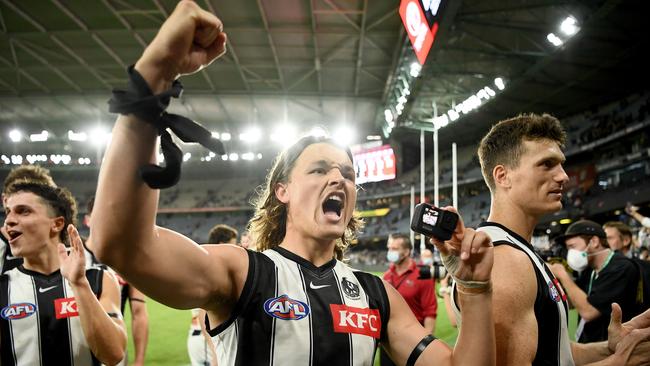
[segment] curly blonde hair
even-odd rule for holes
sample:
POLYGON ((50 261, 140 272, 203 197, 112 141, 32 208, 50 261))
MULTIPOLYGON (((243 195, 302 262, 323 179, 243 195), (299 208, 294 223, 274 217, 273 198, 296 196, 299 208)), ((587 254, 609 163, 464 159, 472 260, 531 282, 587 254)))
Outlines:
MULTIPOLYGON (((290 147, 279 154, 266 178, 265 185, 258 188, 257 197, 253 199, 252 203, 255 207, 255 212, 248 224, 249 230, 256 240, 257 250, 262 251, 278 246, 284 238, 286 233, 287 215, 286 205, 275 196, 275 188, 278 183, 284 183, 288 182, 289 177, 297 159, 308 146, 318 143, 327 143, 343 149, 352 162, 353 157, 349 148, 340 146, 333 140, 327 137, 305 136, 290 147)), ((336 240, 335 255, 338 260, 342 260, 344 253, 363 225, 363 221, 355 211, 342 237, 336 240)))

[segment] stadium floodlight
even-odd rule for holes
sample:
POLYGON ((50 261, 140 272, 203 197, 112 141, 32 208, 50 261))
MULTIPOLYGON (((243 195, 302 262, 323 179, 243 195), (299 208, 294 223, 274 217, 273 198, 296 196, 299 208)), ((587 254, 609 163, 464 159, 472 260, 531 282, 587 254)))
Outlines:
POLYGON ((11 159, 12 164, 17 165, 21 165, 23 162, 23 157, 20 155, 13 155, 12 154, 11 159))
POLYGON ((494 83, 496 87, 500 90, 504 90, 505 86, 504 80, 500 77, 498 77, 494 79, 494 83))
POLYGON ((71 130, 69 130, 68 133, 68 139, 71 141, 85 142, 88 138, 87 134, 84 132, 80 132, 78 133, 71 130))
POLYGON ((228 159, 228 155, 226 154, 222 155, 221 156, 221 157, 223 161, 227 161, 228 159))
POLYGON ((100 146, 106 143, 109 139, 109 134, 105 129, 101 127, 98 127, 94 129, 88 134, 89 142, 92 144, 96 146, 100 146))
POLYGON ((3 163, 7 165, 11 163, 11 162, 10 158, 3 154, 1 157, 0 157, 3 162, 3 163))
POLYGON ((239 135, 239 139, 244 142, 254 143, 260 140, 262 134, 259 128, 255 127, 251 127, 239 135))
POLYGON ((381 140, 381 136, 379 135, 368 135, 367 137, 366 135, 366 140, 371 141, 376 141, 381 140))
POLYGON ((422 68, 420 64, 416 62, 412 62, 414 63, 411 63, 409 72, 410 76, 415 78, 419 76, 420 74, 421 68, 422 68))
POLYGON ((213 152, 211 150, 208 154, 209 159, 210 158, 213 158, 217 155, 213 152))
POLYGON ((183 160, 184 162, 188 161, 191 157, 192 156, 190 152, 186 152, 183 156, 183 160))
POLYGON ((448 125, 449 121, 448 115, 444 114, 440 116, 434 118, 433 122, 434 126, 434 128, 438 129, 444 127, 448 125))
POLYGON ((224 132, 220 134, 220 140, 223 141, 227 141, 231 140, 231 134, 227 132, 224 132))
POLYGON ((326 130, 323 127, 319 126, 315 126, 309 131, 308 135, 310 135, 316 137, 326 137, 328 134, 326 130))
POLYGON ((568 36, 572 36, 576 34, 580 29, 577 24, 577 20, 572 16, 569 16, 563 20, 560 26, 560 30, 566 35, 568 36))
POLYGON ((341 144, 345 146, 349 145, 356 140, 356 133, 349 127, 344 125, 340 125, 336 130, 333 135, 334 140, 341 144))
POLYGON ((262 159, 263 155, 260 153, 257 154, 257 159, 260 160, 262 159))
POLYGON ((17 129, 13 129, 8 134, 11 141, 15 143, 20 142, 22 138, 22 133, 21 131, 17 129))
POLYGON ((557 47, 561 46, 563 43, 563 41, 557 36, 553 33, 549 33, 547 36, 547 40, 552 44, 557 47))
POLYGON ((220 134, 218 132, 212 131, 211 133, 211 137, 217 139, 219 139, 220 138, 220 134))
POLYGON ((451 122, 455 121, 459 119, 460 115, 456 110, 452 109, 450 109, 447 113, 451 122))
POLYGON ((392 121, 393 121, 393 115, 390 109, 386 108, 384 112, 385 120, 388 123, 392 121))
POLYGON ((255 156, 254 153, 250 152, 246 152, 241 155, 241 158, 244 160, 250 161, 254 160, 255 156))
POLYGON ((44 129, 41 133, 35 134, 31 134, 30 137, 30 141, 35 142, 43 142, 47 141, 49 136, 49 132, 45 130, 44 129))
POLYGON ((296 129, 290 124, 285 123, 277 126, 274 131, 270 136, 271 141, 282 144, 288 145, 292 144, 295 140, 297 135, 296 129))
POLYGON ((229 160, 233 161, 237 161, 239 158, 238 154, 236 153, 232 153, 228 156, 229 160))
POLYGON ((492 97, 496 95, 495 91, 489 87, 487 85, 484 89, 490 97, 492 97))
POLYGON ((66 165, 70 164, 71 160, 71 156, 66 154, 65 154, 61 156, 61 162, 65 165, 66 165))

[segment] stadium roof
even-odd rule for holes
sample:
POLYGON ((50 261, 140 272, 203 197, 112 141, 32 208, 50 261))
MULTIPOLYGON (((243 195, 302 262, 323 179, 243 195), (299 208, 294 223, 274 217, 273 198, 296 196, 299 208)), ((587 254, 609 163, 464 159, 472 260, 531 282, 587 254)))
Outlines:
MULTIPOLYGON (((320 124, 332 129, 341 123, 355 126, 362 141, 369 134, 378 135, 401 62, 413 56, 398 13, 399 1, 359 0, 250 0, 230 1, 198 0, 201 6, 214 12, 222 19, 229 37, 228 54, 200 73, 183 78, 186 92, 173 111, 192 117, 214 132, 229 132, 234 136, 255 125, 267 131, 286 120, 305 128, 320 124)), ((476 111, 456 122, 465 125, 461 130, 448 126, 441 131, 442 140, 468 142, 477 140, 491 122, 523 111, 550 112, 563 117, 648 87, 647 60, 643 55, 648 42, 646 23, 647 1, 448 0, 438 36, 419 78, 411 85, 411 95, 394 131, 400 132, 400 126, 431 127, 432 100, 442 113, 502 76, 507 88, 476 111), (568 15, 576 18, 580 31, 558 48, 546 39, 568 15)), ((164 0, 63 0, 35 1, 0 0, 0 140, 3 153, 10 153, 7 131, 18 126, 27 134, 48 130, 54 136, 65 137, 68 130, 81 131, 97 124, 109 125, 115 117, 107 113, 106 103, 111 89, 126 84, 124 68, 135 61, 177 2, 164 0)), ((46 143, 52 151, 61 149, 61 142, 46 143)))

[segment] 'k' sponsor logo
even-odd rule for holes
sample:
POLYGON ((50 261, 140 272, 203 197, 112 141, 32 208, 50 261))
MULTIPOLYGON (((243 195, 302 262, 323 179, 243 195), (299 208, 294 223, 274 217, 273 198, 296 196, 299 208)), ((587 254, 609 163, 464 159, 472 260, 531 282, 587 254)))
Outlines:
POLYGON ((341 304, 330 304, 330 309, 332 314, 334 331, 338 333, 352 333, 364 335, 379 339, 381 335, 381 317, 378 309, 362 308, 354 307, 341 304))
POLYGON ((75 297, 71 297, 69 298, 62 298, 56 299, 54 303, 55 307, 55 313, 56 319, 60 319, 77 316, 79 315, 75 297))

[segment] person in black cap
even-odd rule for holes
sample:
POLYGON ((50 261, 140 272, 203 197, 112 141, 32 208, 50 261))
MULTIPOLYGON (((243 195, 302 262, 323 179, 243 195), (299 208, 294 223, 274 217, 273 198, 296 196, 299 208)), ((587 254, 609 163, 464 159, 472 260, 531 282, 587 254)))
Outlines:
POLYGON ((581 220, 570 225, 560 240, 564 241, 568 250, 567 259, 568 264, 574 271, 579 273, 576 282, 561 263, 549 264, 552 271, 561 283, 570 301, 578 312, 580 317, 576 335, 578 342, 583 343, 607 340, 611 305, 614 301, 622 307, 623 321, 631 319, 635 314, 636 287, 638 282, 638 272, 634 264, 621 254, 610 249, 604 229, 598 223, 588 220, 581 220))

